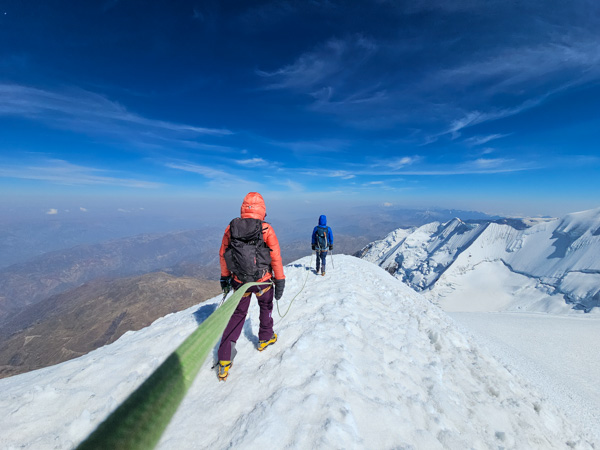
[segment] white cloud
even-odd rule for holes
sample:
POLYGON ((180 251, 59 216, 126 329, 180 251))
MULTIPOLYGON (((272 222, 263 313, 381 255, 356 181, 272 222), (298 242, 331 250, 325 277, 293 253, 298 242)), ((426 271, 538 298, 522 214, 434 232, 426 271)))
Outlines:
POLYGON ((165 166, 174 169, 197 174, 209 179, 214 185, 223 187, 224 186, 234 186, 238 187, 241 185, 257 185, 257 181, 249 181, 233 174, 229 171, 222 170, 207 166, 186 162, 174 162, 170 163, 166 163, 165 166))
POLYGON ((48 215, 56 215, 58 214, 58 210, 54 208, 49 209, 46 213, 48 215))
POLYGON ((478 158, 478 159, 458 164, 454 164, 442 166, 429 166, 420 170, 402 171, 400 173, 407 176, 413 175, 416 176, 461 175, 472 174, 490 174, 518 172, 542 168, 542 164, 531 162, 521 162, 513 159, 501 158, 478 158))
POLYGON ((472 166, 484 169, 490 169, 502 167, 506 167, 515 162, 514 161, 502 158, 491 159, 489 158, 479 158, 472 162, 472 166))
POLYGON ((351 179, 355 178, 356 175, 347 171, 340 170, 336 170, 338 171, 325 172, 325 176, 335 178, 341 178, 345 180, 351 179))
POLYGON ((230 173, 207 166, 184 162, 177 163, 166 163, 165 166, 170 168, 184 171, 198 174, 211 179, 223 179, 233 177, 230 173))
POLYGON ((441 71, 437 75, 437 85, 458 87, 488 84, 487 90, 482 90, 488 95, 515 86, 526 84, 535 86, 553 80, 564 86, 567 80, 583 80, 600 72, 600 49, 597 44, 597 36, 580 36, 576 37, 566 36, 564 38, 547 42, 541 45, 506 48, 491 54, 486 58, 478 58, 451 69, 441 71), (576 73, 575 77, 567 71, 576 73))
POLYGON ((284 141, 271 141, 270 144, 289 149, 295 153, 300 155, 304 155, 308 153, 336 153, 341 151, 349 145, 348 141, 340 139, 321 139, 323 140, 303 141, 292 141, 288 142, 284 141))
POLYGON ((328 96, 327 90, 329 85, 328 79, 348 76, 349 72, 356 70, 378 49, 374 41, 360 35, 356 35, 345 39, 331 39, 313 50, 302 55, 293 63, 271 72, 261 71, 256 72, 270 82, 266 87, 270 89, 290 89, 303 91, 307 94, 321 92, 318 96, 328 96))
POLYGON ((99 94, 76 88, 60 92, 50 91, 22 85, 3 83, 0 87, 0 115, 21 117, 42 122, 53 127, 87 134, 108 136, 141 145, 167 146, 176 144, 189 146, 202 145, 189 139, 204 136, 220 137, 233 134, 230 130, 210 128, 146 118, 130 111, 122 105, 99 94))
POLYGON ((482 145, 489 142, 493 140, 496 140, 510 135, 508 134, 490 134, 492 135, 482 136, 475 136, 468 138, 464 140, 465 143, 471 146, 477 146, 482 145))
POLYGON ((122 178, 105 175, 108 171, 101 169, 72 164, 64 160, 52 159, 45 159, 33 163, 33 165, 23 166, 14 166, 6 165, 0 169, 0 177, 47 181, 53 183, 67 185, 107 185, 136 188, 158 188, 163 184, 128 178, 122 178))
POLYGON ((387 162, 386 165, 394 170, 400 169, 408 165, 411 165, 421 160, 421 157, 417 156, 407 156, 405 157, 393 159, 387 162))
POLYGON ((251 167, 255 167, 268 166, 270 162, 268 162, 262 158, 250 158, 252 159, 239 160, 235 160, 236 163, 243 166, 251 167))
POLYGON ((87 212, 88 210, 87 208, 81 207, 78 209, 82 212, 87 212))
POLYGON ((549 91, 537 97, 529 99, 510 108, 499 109, 495 108, 485 112, 477 110, 467 112, 461 117, 452 121, 448 129, 439 134, 438 136, 449 134, 455 139, 461 136, 460 130, 471 126, 512 116, 532 108, 542 103, 548 97, 555 93, 549 91))
POLYGON ((300 192, 304 191, 304 187, 302 184, 292 180, 289 179, 285 181, 284 180, 283 185, 287 186, 291 191, 296 192, 300 192))

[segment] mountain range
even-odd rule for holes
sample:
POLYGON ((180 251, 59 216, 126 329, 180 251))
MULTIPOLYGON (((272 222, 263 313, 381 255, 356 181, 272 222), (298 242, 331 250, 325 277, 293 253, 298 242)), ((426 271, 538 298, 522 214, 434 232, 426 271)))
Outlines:
POLYGON ((158 318, 190 307, 216 295, 220 290, 219 283, 190 277, 176 277, 162 272, 145 274, 145 275, 114 280, 95 280, 73 289, 53 296, 43 302, 27 307, 10 317, 0 329, 0 378, 9 376, 49 366, 78 357, 98 348, 115 341, 125 333, 146 327, 158 318))
POLYGON ((382 267, 394 276, 449 311, 486 311, 515 310, 545 312, 600 312, 600 208, 571 214, 562 218, 554 219, 484 220, 466 221, 456 218, 444 223, 434 222, 418 227, 396 229, 381 240, 372 243, 358 252, 359 256, 382 267))

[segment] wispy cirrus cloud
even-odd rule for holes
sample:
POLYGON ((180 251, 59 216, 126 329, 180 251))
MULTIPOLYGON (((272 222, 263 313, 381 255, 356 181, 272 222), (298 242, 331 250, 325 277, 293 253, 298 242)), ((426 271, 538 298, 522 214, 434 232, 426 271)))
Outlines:
POLYGON ((597 44, 597 36, 585 35, 567 36, 541 44, 493 49, 487 56, 465 61, 459 65, 434 72, 424 79, 417 92, 439 92, 449 125, 437 137, 448 134, 455 138, 459 136, 462 130, 478 124, 513 116, 542 104, 551 96, 600 78, 600 48, 597 44), (451 96, 458 91, 469 91, 470 95, 449 99, 448 92, 451 96), (494 101, 499 96, 505 99, 500 102, 494 101))
MULTIPOLYGON (((494 45, 482 45, 475 36, 471 41, 468 29, 460 40, 440 33, 446 41, 440 45, 438 34, 416 38, 400 31, 395 37, 356 36, 331 39, 300 55, 291 63, 276 70, 258 72, 268 89, 278 89, 303 94, 314 100, 307 108, 332 116, 346 124, 365 129, 383 129, 404 125, 420 141, 431 144, 443 136, 459 137, 467 128, 520 114, 545 102, 549 97, 600 78, 600 48, 597 44, 597 32, 586 23, 580 27, 555 25, 561 20, 552 13, 540 10, 539 20, 531 34, 509 39, 498 29, 494 45), (440 51, 457 55, 452 60, 440 51), (435 63, 427 61, 429 57, 436 57, 435 63)), ((466 0, 449 9, 480 11, 491 22, 497 19, 510 20, 498 1, 483 5, 479 2, 466 0)), ((443 12, 448 10, 441 1, 420 2, 419 9, 443 12)), ((399 8, 400 14, 409 14, 404 8, 399 8)))
POLYGON ((267 89, 290 89, 305 92, 316 92, 332 85, 339 86, 341 81, 351 73, 359 69, 364 63, 376 50, 377 46, 373 40, 360 35, 356 35, 345 39, 332 38, 316 48, 299 56, 293 63, 270 72, 266 71, 257 71, 257 74, 265 79, 267 89))
POLYGON ((501 90, 506 90, 524 85, 533 86, 555 82, 556 88, 570 85, 574 82, 582 82, 596 77, 600 72, 600 49, 597 43, 597 36, 566 36, 557 40, 535 45, 524 45, 520 47, 500 48, 485 57, 467 61, 460 65, 442 70, 435 75, 436 80, 431 80, 427 85, 450 86, 460 89, 465 86, 482 85, 481 93, 492 95, 501 90))
POLYGON ((299 155, 322 153, 337 153, 342 151, 350 145, 350 141, 343 139, 313 139, 315 140, 297 141, 268 141, 269 144, 291 150, 293 152, 299 155))
POLYGON ((165 186, 161 183, 125 177, 111 176, 108 170, 73 164, 65 160, 51 159, 47 159, 24 165, 6 164, 0 168, 0 177, 20 179, 45 181, 56 184, 75 186, 82 185, 100 185, 115 186, 131 188, 154 189, 165 186))
POLYGON ((317 177, 337 177, 348 180, 359 177, 372 180, 363 183, 363 185, 375 185, 383 176, 388 181, 405 181, 400 177, 409 176, 467 175, 472 174, 491 174, 517 172, 540 169, 544 166, 540 163, 533 161, 521 161, 509 158, 500 158, 482 157, 457 163, 439 164, 428 163, 425 159, 419 156, 398 158, 388 161, 383 160, 370 165, 363 165, 351 171, 305 170, 299 170, 302 175, 317 177), (341 176, 346 174, 350 176, 341 176))
POLYGON ((335 170, 337 171, 333 171, 325 172, 325 176, 333 178, 340 178, 346 180, 352 179, 356 177, 357 176, 353 173, 347 171, 341 170, 335 170))
POLYGON ((460 175, 493 174, 507 173, 541 169, 544 165, 531 161, 522 161, 506 158, 477 158, 477 159, 456 164, 438 165, 430 165, 412 170, 402 170, 394 173, 395 175, 414 176, 445 176, 460 175))
POLYGON ((175 144, 180 146, 203 145, 191 140, 203 137, 220 137, 234 134, 230 130, 201 127, 148 118, 132 112, 122 105, 102 95, 81 89, 72 88, 57 92, 22 85, 2 83, 0 87, 0 116, 18 117, 40 122, 52 127, 92 135, 104 136, 140 145, 149 145, 162 146, 175 144))
POLYGON ((246 167, 264 167, 270 165, 270 163, 264 159, 262 158, 249 158, 251 159, 237 160, 237 158, 234 162, 239 165, 246 167))
POLYGON ((298 172, 302 175, 320 177, 334 178, 338 178, 348 180, 352 179, 356 177, 356 173, 344 170, 329 170, 321 169, 317 170, 313 169, 300 169, 298 172))
POLYGON ((509 134, 490 134, 492 135, 480 136, 475 136, 465 139, 464 141, 467 145, 474 146, 479 146, 487 143, 491 141, 503 138, 509 136, 509 134))
POLYGON ((407 166, 417 163, 423 159, 419 156, 408 156, 397 158, 393 158, 385 162, 385 165, 389 167, 394 170, 398 170, 407 166))
POLYGON ((200 175, 209 180, 212 184, 220 186, 240 186, 258 184, 254 181, 245 179, 228 171, 209 166, 182 161, 178 161, 176 162, 168 162, 164 164, 167 167, 172 169, 179 170, 200 175))

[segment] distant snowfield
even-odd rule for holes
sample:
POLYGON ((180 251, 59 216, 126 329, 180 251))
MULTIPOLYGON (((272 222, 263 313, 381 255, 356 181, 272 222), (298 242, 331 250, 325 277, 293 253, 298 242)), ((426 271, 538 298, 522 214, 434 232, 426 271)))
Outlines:
POLYGON ((491 222, 466 223, 457 218, 443 224, 435 222, 411 229, 399 229, 390 233, 383 239, 369 244, 363 251, 362 258, 384 268, 416 290, 424 292, 433 301, 448 311, 520 311, 579 314, 585 311, 595 315, 600 313, 600 207, 592 210, 569 214, 562 218, 538 222, 524 221, 516 228, 510 225, 491 222), (528 228, 524 228, 525 223, 534 224, 528 228))
POLYGON ((501 312, 497 313, 464 313, 448 313, 453 318, 472 333, 479 344, 485 347, 500 361, 508 366, 510 370, 528 380, 533 386, 553 403, 559 406, 570 419, 580 424, 595 435, 596 439, 600 441, 600 353, 597 346, 600 336, 600 316, 596 314, 572 316, 546 314, 501 312))
MULTIPOLYGON (((238 352, 227 382, 219 383, 207 360, 159 444, 161 449, 232 448, 413 448, 417 449, 510 448, 600 448, 600 441, 571 420, 555 404, 542 397, 519 375, 512 374, 471 338, 448 315, 377 266, 349 256, 335 255, 334 265, 329 261, 327 277, 316 276, 308 268, 310 256, 286 266, 286 291, 281 303, 282 312, 297 293, 289 315, 274 325, 280 340, 261 354, 257 350, 258 309, 255 299, 237 348, 238 352)), ((197 307, 161 318, 143 330, 127 333, 116 342, 77 359, 56 366, 0 380, 0 448, 51 449, 73 448, 147 377, 197 326, 197 321, 214 310, 216 298, 197 307)))
MULTIPOLYGON (((572 305, 566 302, 564 295, 555 293, 549 293, 547 288, 540 284, 536 279, 510 271, 501 261, 485 261, 465 269, 451 266, 449 270, 440 277, 430 290, 422 292, 424 296, 440 306, 447 312, 483 312, 516 311, 544 312, 554 314, 568 314, 578 316, 584 315, 583 311, 573 310, 572 305)), ((600 308, 593 308, 591 315, 600 316, 600 308)))

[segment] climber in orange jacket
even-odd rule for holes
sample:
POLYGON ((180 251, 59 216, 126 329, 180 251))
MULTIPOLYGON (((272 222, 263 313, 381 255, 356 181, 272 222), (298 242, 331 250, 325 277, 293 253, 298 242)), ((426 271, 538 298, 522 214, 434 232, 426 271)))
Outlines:
POLYGON ((258 347, 259 352, 277 341, 277 336, 273 329, 272 310, 274 296, 278 301, 284 293, 285 278, 278 239, 271 225, 264 221, 266 210, 264 201, 260 193, 250 192, 243 200, 240 217, 231 221, 224 234, 220 250, 221 284, 224 293, 228 292, 230 288, 237 289, 247 282, 258 281, 266 284, 250 287, 245 293, 230 320, 223 334, 218 352, 219 364, 219 379, 225 380, 235 354, 235 345, 241 333, 249 307, 252 293, 256 295, 260 310, 259 342, 258 347))

